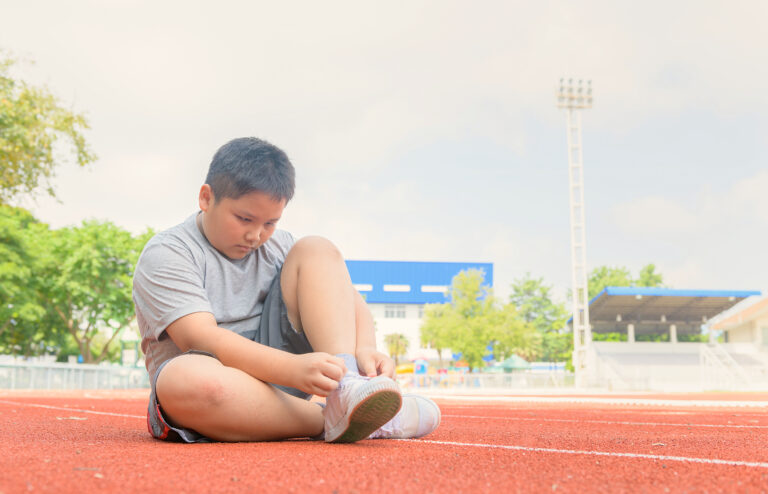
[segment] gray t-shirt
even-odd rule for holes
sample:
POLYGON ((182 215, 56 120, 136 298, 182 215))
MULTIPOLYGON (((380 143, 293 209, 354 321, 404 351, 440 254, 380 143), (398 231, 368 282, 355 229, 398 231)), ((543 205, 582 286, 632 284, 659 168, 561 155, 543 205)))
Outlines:
POLYGON ((270 287, 294 241, 291 233, 277 229, 269 240, 241 260, 232 260, 219 253, 208 241, 197 226, 195 213, 182 223, 156 235, 146 244, 137 264, 133 281, 133 298, 148 372, 153 379, 158 366, 166 360, 182 353, 164 331, 172 322, 186 315, 197 312, 211 312, 220 326, 252 339, 258 329, 264 301, 270 287))

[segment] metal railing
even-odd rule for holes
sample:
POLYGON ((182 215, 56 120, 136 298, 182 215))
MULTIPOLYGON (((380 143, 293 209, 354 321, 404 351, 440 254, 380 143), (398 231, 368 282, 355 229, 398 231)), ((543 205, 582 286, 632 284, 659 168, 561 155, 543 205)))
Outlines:
POLYGON ((492 390, 515 389, 552 388, 574 387, 574 374, 569 372, 529 372, 521 371, 508 373, 460 373, 438 374, 401 374, 396 377, 401 386, 407 389, 452 390, 492 390))
POLYGON ((127 367, 84 364, 50 363, 15 363, 0 363, 0 389, 42 389, 53 390, 76 389, 124 389, 149 388, 149 383, 148 375, 144 367, 127 367))

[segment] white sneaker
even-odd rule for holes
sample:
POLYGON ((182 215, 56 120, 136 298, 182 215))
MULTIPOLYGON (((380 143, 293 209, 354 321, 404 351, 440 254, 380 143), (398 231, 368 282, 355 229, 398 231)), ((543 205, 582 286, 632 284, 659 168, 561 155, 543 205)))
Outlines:
POLYGON ((404 394, 402 398, 403 404, 399 413, 390 421, 374 432, 369 439, 405 439, 422 437, 432 432, 440 425, 441 413, 439 408, 435 402, 423 396, 412 394, 404 394))
POLYGON ((392 419, 398 412, 402 404, 402 397, 396 383, 390 378, 383 376, 370 378, 349 373, 342 379, 339 387, 328 396, 323 411, 325 426, 325 442, 333 442, 348 443, 367 438, 370 434, 392 419))

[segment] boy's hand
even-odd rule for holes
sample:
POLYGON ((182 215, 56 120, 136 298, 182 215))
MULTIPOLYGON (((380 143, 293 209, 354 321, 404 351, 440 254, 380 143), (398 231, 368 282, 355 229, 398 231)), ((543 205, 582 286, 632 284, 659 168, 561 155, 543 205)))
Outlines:
POLYGON ((340 381, 345 374, 347 369, 342 359, 326 353, 320 352, 316 352, 298 355, 295 355, 297 363, 296 374, 296 383, 291 386, 295 387, 305 392, 325 397, 338 387, 340 381))
POLYGON ((370 377, 374 377, 378 375, 383 375, 394 379, 395 366, 392 359, 383 353, 378 351, 374 348, 368 347, 356 349, 356 358, 361 374, 370 377))

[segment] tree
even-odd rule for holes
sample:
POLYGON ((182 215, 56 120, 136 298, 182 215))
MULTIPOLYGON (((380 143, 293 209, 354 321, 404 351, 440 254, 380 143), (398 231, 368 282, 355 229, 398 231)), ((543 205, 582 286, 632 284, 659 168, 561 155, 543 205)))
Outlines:
POLYGON ((95 160, 82 132, 90 127, 83 115, 74 113, 61 106, 60 102, 45 88, 34 87, 11 76, 10 69, 15 61, 6 57, 0 51, 0 203, 7 203, 14 198, 33 193, 42 185, 48 194, 55 197, 54 189, 50 181, 57 166, 61 164, 62 141, 70 143, 70 153, 80 167, 95 160))
POLYGON ((134 237, 128 232, 108 222, 86 221, 79 227, 64 228, 53 232, 50 247, 42 262, 45 299, 55 320, 76 341, 85 362, 98 362, 107 357, 111 344, 135 316, 132 295, 132 282, 133 270, 139 255, 151 232, 134 237))
POLYGON ((615 267, 601 266, 592 270, 588 279, 588 298, 591 299, 602 291, 606 286, 625 287, 632 286, 633 281, 629 270, 624 267, 615 267))
POLYGON ((663 286, 663 276, 655 271, 656 268, 654 264, 648 264, 640 270, 638 278, 634 281, 636 286, 645 287, 659 287, 663 286))
POLYGON ((56 339, 47 320, 47 310, 40 291, 41 284, 39 260, 39 254, 44 251, 50 233, 47 225, 39 222, 26 210, 0 204, 0 349, 11 353, 29 356, 41 353, 56 339))
POLYGON ((134 236, 108 222, 84 222, 82 226, 51 230, 23 209, 0 204, 0 348, 16 354, 33 355, 58 349, 62 352, 71 347, 70 340, 75 343, 85 362, 98 362, 108 357, 113 342, 134 317, 132 298, 132 282, 133 268, 143 247, 152 232, 134 236))
POLYGON ((422 345, 430 348, 434 348, 438 353, 439 365, 443 367, 442 355, 442 351, 450 346, 448 342, 449 338, 446 329, 449 324, 447 325, 445 321, 450 315, 450 306, 447 304, 427 304, 424 309, 424 319, 420 331, 420 337, 422 345))
POLYGON ((450 305, 445 318, 445 327, 448 343, 453 352, 459 352, 472 369, 483 365, 483 357, 487 352, 487 347, 494 339, 489 330, 495 301, 488 285, 483 285, 484 279, 484 274, 481 270, 470 269, 458 273, 452 280, 450 292, 450 305))
POLYGON ((512 292, 510 296, 510 304, 516 308, 523 320, 531 324, 541 337, 538 346, 540 353, 534 357, 546 361, 561 361, 570 362, 573 345, 572 334, 568 329, 566 323, 568 316, 564 303, 555 303, 551 296, 552 287, 544 284, 543 278, 532 278, 529 272, 524 277, 514 280, 512 284, 512 292))
POLYGON ((421 338, 423 343, 431 345, 439 351, 449 348, 454 352, 462 352, 462 357, 472 367, 480 366, 488 344, 492 341, 492 337, 486 329, 487 322, 483 316, 493 308, 493 301, 487 286, 483 285, 484 276, 482 271, 470 269, 457 274, 452 280, 449 303, 431 305, 426 308, 424 320, 421 327, 421 338))
POLYGON ((499 308, 497 300, 493 296, 488 286, 484 285, 484 273, 478 270, 468 270, 458 273, 452 280, 449 303, 429 306, 425 312, 425 319, 421 329, 423 342, 428 343, 439 350, 447 348, 462 354, 462 358, 474 369, 483 365, 483 358, 487 353, 488 344, 492 344, 497 357, 514 353, 529 356, 537 349, 537 337, 532 326, 521 319, 513 306, 499 308))
POLYGON ((552 299, 551 293, 552 287, 545 285, 542 278, 532 278, 528 272, 524 277, 514 280, 511 287, 512 291, 509 298, 510 303, 514 305, 520 315, 526 322, 531 323, 541 334, 562 329, 565 325, 568 316, 564 303, 555 303, 552 299))
POLYGON ((601 266, 592 270, 589 276, 588 283, 588 291, 590 299, 599 294, 606 286, 625 287, 633 286, 646 287, 659 287, 663 286, 663 276, 655 271, 656 267, 652 263, 646 265, 641 269, 637 278, 633 278, 629 270, 625 267, 615 267, 601 266))
POLYGON ((399 363, 399 358, 404 355, 405 355, 408 349, 409 343, 405 335, 397 333, 393 333, 385 335, 384 340, 390 355, 395 361, 396 367, 399 363))
POLYGON ((529 361, 538 359, 541 354, 543 335, 536 330, 535 326, 523 318, 514 304, 508 303, 499 310, 494 311, 491 315, 487 316, 487 322, 489 329, 489 335, 494 346, 494 357, 498 362, 513 355, 517 355, 529 361))

